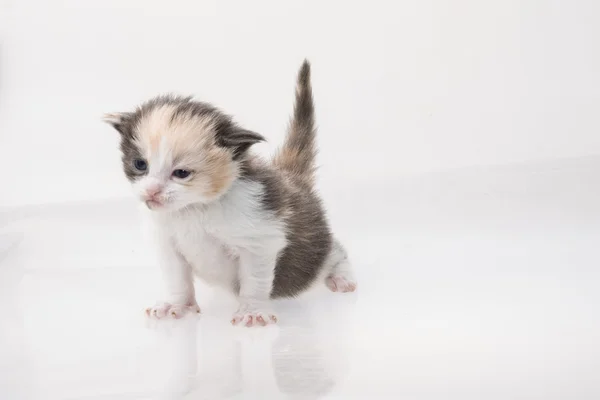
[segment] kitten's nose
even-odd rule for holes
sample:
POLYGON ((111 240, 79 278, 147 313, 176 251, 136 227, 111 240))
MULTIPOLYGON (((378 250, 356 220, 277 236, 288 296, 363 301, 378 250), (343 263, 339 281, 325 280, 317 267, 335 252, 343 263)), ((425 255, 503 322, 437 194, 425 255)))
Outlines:
POLYGON ((147 187, 145 191, 145 194, 148 199, 152 199, 161 193, 162 189, 163 189, 162 185, 161 185, 155 184, 157 185, 152 185, 147 187))

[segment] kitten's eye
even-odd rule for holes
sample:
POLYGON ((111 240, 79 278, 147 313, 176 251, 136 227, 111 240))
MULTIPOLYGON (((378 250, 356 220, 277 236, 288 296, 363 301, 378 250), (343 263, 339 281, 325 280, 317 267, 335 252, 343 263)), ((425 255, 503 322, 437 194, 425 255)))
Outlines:
POLYGON ((134 161, 134 165, 137 170, 142 171, 146 171, 148 166, 146 161, 142 159, 137 159, 135 160, 134 161))
POLYGON ((180 179, 184 179, 188 177, 191 173, 190 171, 182 169, 176 169, 178 170, 174 170, 172 174, 173 176, 180 179))

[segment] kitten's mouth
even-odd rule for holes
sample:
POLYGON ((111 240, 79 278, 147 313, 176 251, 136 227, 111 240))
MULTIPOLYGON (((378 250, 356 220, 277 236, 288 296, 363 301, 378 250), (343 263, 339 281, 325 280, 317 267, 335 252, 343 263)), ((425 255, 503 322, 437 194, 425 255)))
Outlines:
POLYGON ((163 203, 159 201, 155 200, 147 200, 145 203, 147 207, 151 210, 154 210, 162 207, 163 205, 163 203))

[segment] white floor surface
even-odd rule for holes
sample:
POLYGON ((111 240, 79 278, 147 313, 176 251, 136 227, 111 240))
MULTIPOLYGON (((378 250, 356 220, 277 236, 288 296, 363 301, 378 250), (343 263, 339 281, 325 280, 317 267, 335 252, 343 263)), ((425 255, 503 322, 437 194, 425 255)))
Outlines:
POLYGON ((590 158, 506 167, 476 168, 394 179, 374 177, 370 182, 323 184, 323 192, 336 232, 349 248, 360 286, 354 295, 330 294, 324 286, 297 299, 276 302, 281 323, 269 328, 235 328, 228 324, 236 302, 222 293, 202 286, 196 291, 204 314, 179 321, 148 323, 141 311, 158 300, 159 274, 139 232, 138 216, 132 201, 120 200, 81 204, 37 206, 2 211, 0 220, 0 399, 367 399, 600 399, 600 158, 590 158))

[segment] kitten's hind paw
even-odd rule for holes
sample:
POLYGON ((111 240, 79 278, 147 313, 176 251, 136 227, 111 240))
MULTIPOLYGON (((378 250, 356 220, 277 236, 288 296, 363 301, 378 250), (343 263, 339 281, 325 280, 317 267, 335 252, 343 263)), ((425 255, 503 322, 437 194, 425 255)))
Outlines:
POLYGON ((325 284, 331 291, 336 292, 340 292, 344 293, 349 292, 353 292, 356 290, 357 286, 356 282, 350 279, 340 275, 329 275, 325 280, 325 284))

